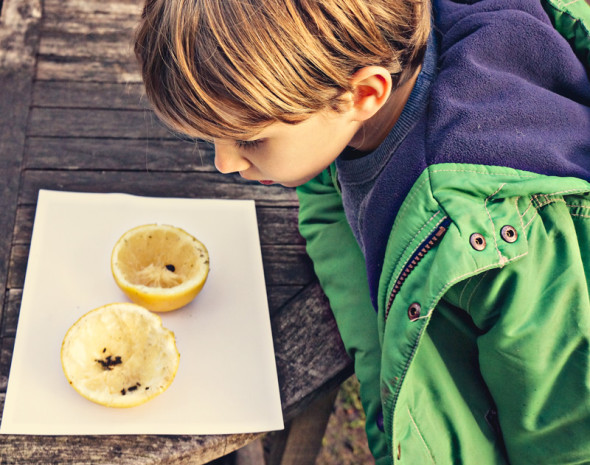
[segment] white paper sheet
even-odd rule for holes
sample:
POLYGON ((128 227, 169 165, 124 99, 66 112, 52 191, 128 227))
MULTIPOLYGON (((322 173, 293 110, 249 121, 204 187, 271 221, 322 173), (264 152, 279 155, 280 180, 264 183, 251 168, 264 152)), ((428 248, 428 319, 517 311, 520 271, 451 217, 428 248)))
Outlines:
POLYGON ((216 434, 281 430, 283 424, 254 201, 149 198, 118 194, 94 194, 40 191, 13 357, 0 433, 54 435, 83 434, 216 434), (143 405, 127 409, 114 409, 95 404, 83 398, 70 387, 63 373, 60 360, 61 343, 67 330, 80 316, 101 305, 128 300, 115 283, 110 272, 110 255, 115 242, 126 231, 135 226, 149 223, 170 224, 184 229, 202 241, 209 250, 211 267, 206 285, 194 301, 183 309, 161 314, 164 326, 174 331, 181 358, 176 378, 168 390, 143 405))

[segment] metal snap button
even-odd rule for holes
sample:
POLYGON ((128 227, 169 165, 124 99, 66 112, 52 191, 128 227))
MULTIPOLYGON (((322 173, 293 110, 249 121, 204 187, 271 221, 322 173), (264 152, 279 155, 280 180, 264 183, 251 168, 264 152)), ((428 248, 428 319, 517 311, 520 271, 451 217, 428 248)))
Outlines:
POLYGON ((486 246, 486 241, 483 235, 478 233, 473 233, 470 237, 469 241, 471 245, 475 250, 480 251, 484 250, 486 246))
POLYGON ((501 230, 500 233, 503 240, 509 243, 512 243, 516 241, 518 237, 518 233, 514 227, 509 225, 505 225, 501 230))
POLYGON ((413 303, 409 306, 408 311, 408 316, 411 321, 413 321, 419 318, 420 317, 421 309, 421 305, 418 303, 413 303))

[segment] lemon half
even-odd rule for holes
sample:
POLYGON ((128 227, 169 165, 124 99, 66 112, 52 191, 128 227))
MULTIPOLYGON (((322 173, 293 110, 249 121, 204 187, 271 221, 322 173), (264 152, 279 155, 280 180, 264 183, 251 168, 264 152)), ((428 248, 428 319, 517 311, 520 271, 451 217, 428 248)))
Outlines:
POLYGON ((142 404, 165 391, 174 380, 179 364, 180 356, 176 347, 174 333, 163 327, 161 317, 135 304, 129 303, 115 303, 102 306, 85 314, 67 331, 62 344, 61 353, 62 366, 66 377, 73 388, 84 397, 96 403, 110 407, 130 407, 142 404))
POLYGON ((111 270, 116 283, 132 301, 150 310, 163 312, 177 309, 191 302, 201 290, 205 283, 209 272, 209 255, 205 246, 190 234, 175 226, 150 224, 136 227, 123 234, 115 244, 111 257, 111 270))

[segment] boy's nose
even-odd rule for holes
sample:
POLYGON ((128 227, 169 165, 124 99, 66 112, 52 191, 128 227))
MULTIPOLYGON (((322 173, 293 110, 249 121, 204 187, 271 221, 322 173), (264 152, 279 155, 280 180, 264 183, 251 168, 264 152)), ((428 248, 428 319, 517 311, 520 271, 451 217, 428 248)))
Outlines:
POLYGON ((236 149, 229 144, 221 143, 215 143, 215 159, 214 161, 216 169, 220 172, 224 174, 235 172, 243 171, 251 166, 250 162, 241 156, 236 149))

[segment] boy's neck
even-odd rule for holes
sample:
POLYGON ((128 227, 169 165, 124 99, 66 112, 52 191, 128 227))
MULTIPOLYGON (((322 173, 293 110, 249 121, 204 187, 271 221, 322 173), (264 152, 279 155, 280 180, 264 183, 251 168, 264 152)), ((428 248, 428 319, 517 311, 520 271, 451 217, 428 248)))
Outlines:
POLYGON ((393 91, 384 105, 375 115, 365 122, 352 139, 349 146, 361 152, 369 153, 376 149, 385 139, 398 120, 402 112, 405 105, 409 98, 421 69, 421 65, 409 80, 393 91))

